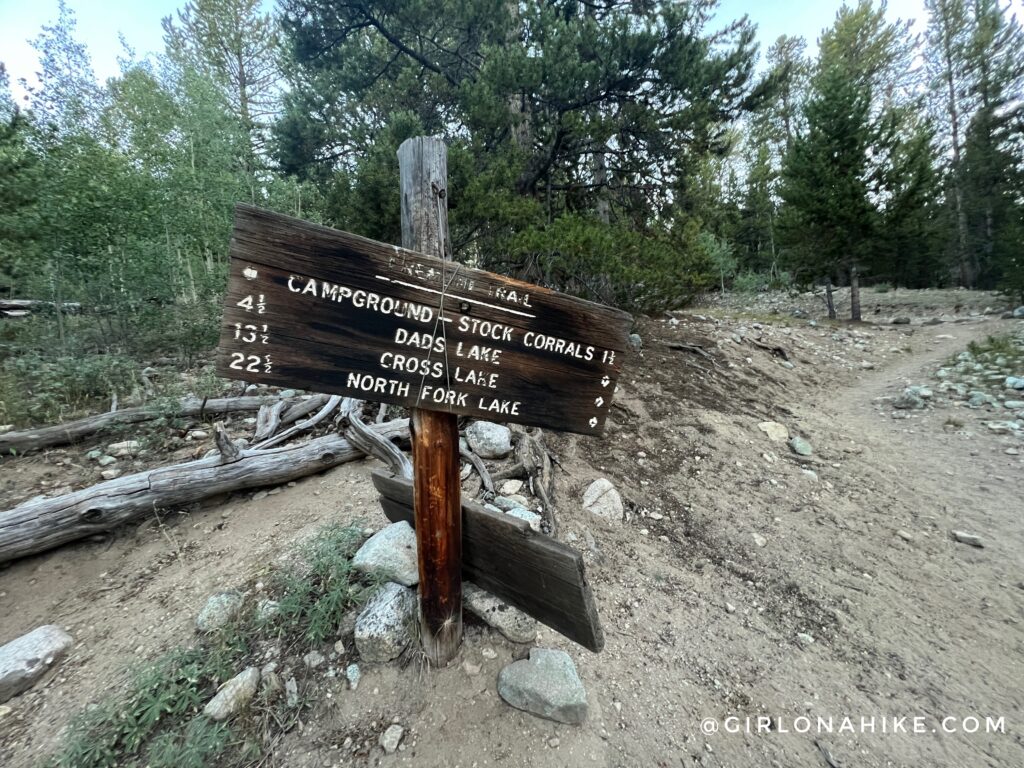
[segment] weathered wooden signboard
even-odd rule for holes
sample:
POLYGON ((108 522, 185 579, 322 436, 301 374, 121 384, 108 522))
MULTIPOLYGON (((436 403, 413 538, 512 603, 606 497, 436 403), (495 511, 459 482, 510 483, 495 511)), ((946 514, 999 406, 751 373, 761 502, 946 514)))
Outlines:
POLYGON ((499 275, 241 204, 236 209, 227 297, 217 368, 222 376, 476 417, 589 434, 600 434, 608 413, 627 344, 631 317, 623 312, 499 275))

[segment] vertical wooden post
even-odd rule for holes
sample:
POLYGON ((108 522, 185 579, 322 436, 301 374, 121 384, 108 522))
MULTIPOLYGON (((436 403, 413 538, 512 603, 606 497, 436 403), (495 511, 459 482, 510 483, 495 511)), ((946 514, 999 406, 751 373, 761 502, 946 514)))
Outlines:
MULTIPOLYGON (((456 655, 462 638, 462 536, 457 419, 455 415, 415 408, 411 417, 414 476, 414 508, 419 564, 420 625, 423 650, 434 666, 444 666, 456 655)), ((402 246, 443 258, 450 258, 447 217, 447 162, 445 145, 439 137, 414 137, 403 142, 398 151, 401 193, 402 246)))

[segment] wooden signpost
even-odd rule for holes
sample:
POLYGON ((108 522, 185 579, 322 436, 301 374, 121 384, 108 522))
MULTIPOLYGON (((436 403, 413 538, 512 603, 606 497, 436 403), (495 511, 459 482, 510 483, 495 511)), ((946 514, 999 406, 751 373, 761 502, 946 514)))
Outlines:
MULTIPOLYGON (((603 430, 627 345, 631 317, 627 313, 448 260, 446 150, 440 139, 419 136, 400 146, 403 246, 388 245, 246 205, 237 205, 231 249, 230 275, 217 366, 223 376, 411 407, 414 476, 412 498, 420 564, 421 634, 426 655, 437 665, 453 658, 461 640, 462 525, 465 518, 476 542, 472 574, 481 585, 596 651, 602 645, 595 610, 578 561, 546 537, 521 536, 523 543, 509 549, 501 567, 510 574, 509 553, 559 552, 558 566, 541 572, 538 588, 545 589, 544 573, 550 572, 554 589, 564 574, 577 573, 568 603, 529 599, 484 574, 487 556, 504 548, 493 541, 502 526, 479 517, 479 508, 461 504, 456 414, 595 435, 603 430), (585 614, 584 628, 554 615, 571 603, 585 614)), ((403 518, 401 493, 392 488, 383 505, 393 519, 403 518)))

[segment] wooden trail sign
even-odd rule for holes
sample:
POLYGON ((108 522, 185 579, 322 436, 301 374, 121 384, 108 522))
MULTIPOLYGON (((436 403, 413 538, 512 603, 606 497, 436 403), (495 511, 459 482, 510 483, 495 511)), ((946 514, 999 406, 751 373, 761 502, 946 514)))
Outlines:
POLYGON ((607 416, 627 344, 631 317, 623 312, 499 275, 241 204, 236 209, 230 256, 230 274, 217 365, 219 375, 406 406, 588 434, 600 434, 607 416))
MULTIPOLYGON (((595 603, 585 576, 582 553, 547 536, 534 532, 524 520, 491 511, 476 503, 462 501, 462 530, 463 536, 462 569, 467 579, 572 640, 594 652, 603 650, 604 640, 595 603)), ((406 521, 415 526, 411 482, 376 470, 372 476, 386 516, 393 522, 406 521)))

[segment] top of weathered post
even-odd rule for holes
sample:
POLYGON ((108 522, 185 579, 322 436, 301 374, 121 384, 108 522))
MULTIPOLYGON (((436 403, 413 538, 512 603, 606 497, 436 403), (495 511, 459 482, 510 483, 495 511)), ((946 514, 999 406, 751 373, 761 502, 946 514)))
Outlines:
POLYGON ((435 136, 420 136, 405 140, 398 149, 400 172, 402 235, 403 247, 445 259, 451 259, 451 249, 447 234, 448 230, 447 203, 447 150, 443 139, 435 136), (418 205, 413 205, 413 200, 433 200, 434 210, 418 205))

